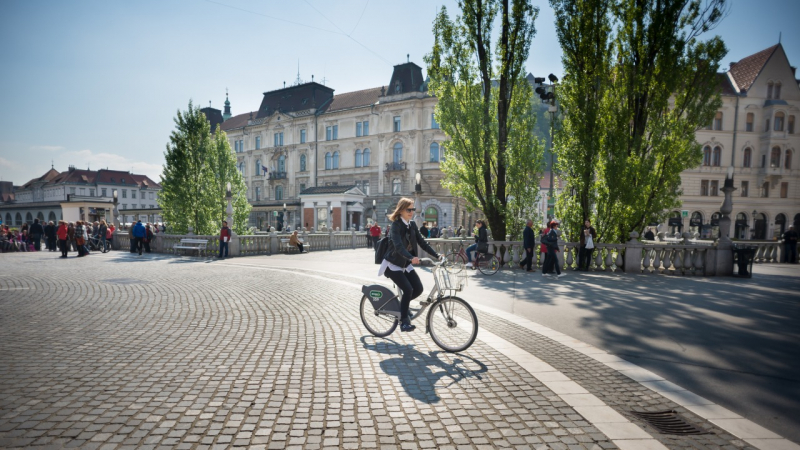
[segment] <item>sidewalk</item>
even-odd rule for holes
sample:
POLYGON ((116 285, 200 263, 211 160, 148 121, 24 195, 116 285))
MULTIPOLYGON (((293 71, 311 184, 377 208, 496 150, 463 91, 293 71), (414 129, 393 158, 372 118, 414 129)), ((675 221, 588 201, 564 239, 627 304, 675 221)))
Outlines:
MULTIPOLYGON (((481 328, 476 343, 462 355, 443 354, 421 330, 380 339, 367 335, 357 315, 360 285, 376 279, 377 266, 360 262, 366 250, 358 250, 210 261, 149 255, 140 258, 119 252, 63 261, 45 253, 3 255, 8 274, 0 283, 0 439, 0 447, 32 446, 113 448, 140 447, 201 448, 239 446, 251 448, 617 448, 800 448, 788 441, 615 356, 556 331, 472 299, 487 289, 474 279, 462 296, 477 306, 481 328), (683 419, 709 434, 678 436, 662 434, 631 411, 675 410, 683 419), (28 276, 34 266, 41 275, 28 276)), ((429 271, 419 271, 427 288, 431 283, 429 271)))

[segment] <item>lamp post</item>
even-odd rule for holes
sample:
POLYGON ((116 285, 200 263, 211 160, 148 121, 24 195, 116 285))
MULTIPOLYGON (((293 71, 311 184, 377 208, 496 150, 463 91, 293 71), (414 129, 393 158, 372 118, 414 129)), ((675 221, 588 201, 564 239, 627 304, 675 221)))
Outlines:
POLYGON ((547 211, 546 216, 550 218, 549 210, 551 205, 554 204, 554 155, 553 151, 554 129, 554 122, 558 109, 556 101, 556 96, 555 92, 558 79, 555 75, 551 73, 548 78, 551 83, 549 86, 543 86, 545 79, 542 77, 535 78, 534 82, 540 86, 535 89, 535 93, 539 94, 542 103, 549 104, 548 111, 550 115, 550 175, 547 211))
POLYGON ((752 212, 752 220, 753 224, 751 230, 751 240, 755 240, 756 226, 756 222, 757 210, 754 209, 752 212))
POLYGON ((287 212, 287 208, 286 203, 283 203, 283 222, 282 229, 285 230, 286 230, 286 224, 288 223, 287 212))
POLYGON ((372 205, 372 215, 373 223, 377 223, 376 201, 375 199, 374 199, 373 198, 372 205))
POLYGON ((226 215, 227 221, 231 230, 231 235, 235 236, 233 229, 234 222, 233 221, 232 193, 231 187, 231 183, 227 181, 226 186, 226 198, 227 202, 226 215))
POLYGON ((329 229, 330 231, 334 231, 333 214, 333 207, 331 206, 329 210, 329 229))
POLYGON ((119 214, 118 207, 118 191, 115 189, 112 190, 113 204, 112 219, 116 230, 120 228, 119 214))
POLYGON ((733 176, 734 169, 732 166, 727 169, 727 175, 722 190, 724 194, 724 199, 720 208, 721 217, 718 222, 719 232, 719 236, 718 245, 728 246, 732 244, 730 237, 730 228, 731 222, 730 215, 733 209, 732 206, 732 194, 735 190, 733 176))
MULTIPOLYGON (((415 182, 416 180, 415 189, 415 198, 416 202, 415 208, 421 208, 420 197, 422 193, 421 180, 421 175, 418 171, 415 176, 415 182)), ((416 211, 413 220, 417 224, 418 229, 422 224, 422 219, 420 215, 420 211, 416 211)))

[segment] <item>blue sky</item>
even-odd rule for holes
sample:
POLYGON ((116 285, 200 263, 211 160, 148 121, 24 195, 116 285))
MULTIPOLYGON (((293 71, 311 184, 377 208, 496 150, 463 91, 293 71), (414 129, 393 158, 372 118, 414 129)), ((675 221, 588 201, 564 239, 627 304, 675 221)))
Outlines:
MULTIPOLYGON (((102 167, 147 174, 157 180, 176 111, 186 109, 190 98, 198 105, 222 108, 227 87, 234 115, 257 109, 264 91, 278 89, 295 81, 299 63, 302 80, 324 82, 340 93, 384 85, 390 80, 392 65, 405 62, 407 53, 412 61, 424 67, 422 58, 432 45, 431 23, 442 4, 454 15, 457 10, 455 0, 289 0, 147 0, 127 2, 100 0, 47 1, 39 0, 0 0, 0 95, 6 106, 0 110, 0 179, 21 184, 48 171, 52 162, 57 170, 66 170, 69 164, 96 169, 102 167)), ((779 31, 791 64, 800 65, 800 0, 733 0, 731 15, 711 34, 720 34, 730 49, 723 66, 777 43, 779 31)), ((561 52, 555 36, 552 11, 546 1, 533 1, 540 9, 535 38, 526 70, 537 75, 552 73, 561 76, 561 52)))

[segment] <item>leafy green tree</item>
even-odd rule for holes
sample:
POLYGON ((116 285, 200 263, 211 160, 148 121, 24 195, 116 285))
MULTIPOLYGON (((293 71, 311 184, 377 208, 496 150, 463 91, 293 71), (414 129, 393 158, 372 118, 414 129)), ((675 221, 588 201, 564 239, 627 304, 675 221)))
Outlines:
POLYGON ((187 111, 178 111, 175 120, 176 128, 171 134, 165 153, 165 164, 161 180, 162 190, 159 196, 159 205, 163 210, 164 220, 170 225, 173 232, 180 234, 187 233, 190 225, 196 234, 203 235, 216 234, 225 216, 226 202, 224 198, 227 184, 230 180, 235 197, 234 212, 234 230, 243 233, 250 207, 246 200, 244 193, 246 189, 241 174, 235 169, 235 160, 224 132, 218 131, 215 135, 211 134, 210 125, 205 115, 190 102, 187 111))
POLYGON ((534 134, 535 114, 531 100, 533 90, 524 77, 523 66, 528 57, 531 42, 535 32, 534 21, 539 11, 527 0, 462 0, 458 3, 463 15, 451 20, 445 7, 441 9, 434 22, 435 43, 431 53, 425 57, 429 78, 429 91, 438 98, 436 120, 449 139, 444 145, 446 159, 439 165, 445 176, 442 183, 454 196, 466 199, 469 208, 483 210, 494 239, 504 240, 507 233, 518 235, 524 224, 523 218, 532 211, 541 175, 542 146, 534 134), (496 21, 500 22, 499 42, 492 47, 492 28, 496 21))
POLYGON ((623 242, 631 231, 640 231, 648 222, 661 219, 667 211, 679 205, 681 171, 698 166, 702 157, 700 146, 695 140, 695 131, 710 122, 721 104, 716 77, 720 61, 727 51, 719 36, 701 42, 697 36, 715 27, 726 14, 726 0, 550 0, 556 12, 558 34, 564 53, 565 74, 557 95, 566 114, 556 141, 560 175, 567 183, 558 204, 558 214, 565 218, 567 232, 575 237, 584 218, 592 218, 601 240, 623 242))

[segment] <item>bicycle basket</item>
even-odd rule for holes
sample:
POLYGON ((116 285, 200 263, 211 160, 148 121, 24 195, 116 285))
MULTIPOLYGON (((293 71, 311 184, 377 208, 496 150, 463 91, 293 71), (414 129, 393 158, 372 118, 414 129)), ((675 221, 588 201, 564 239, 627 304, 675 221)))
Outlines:
POLYGON ((448 267, 439 267, 434 273, 438 286, 441 291, 449 290, 454 291, 460 291, 466 283, 467 277, 467 271, 463 269, 459 270, 447 270, 454 266, 448 267))

